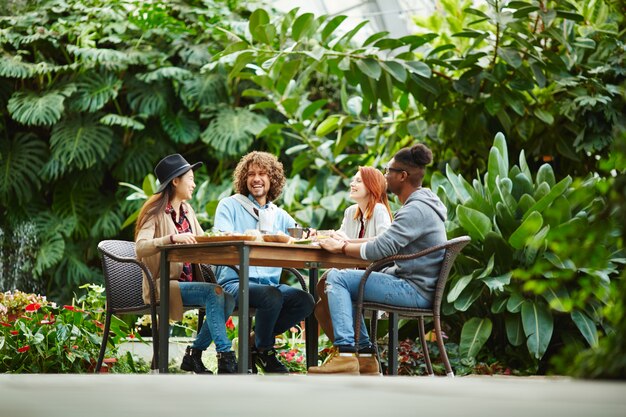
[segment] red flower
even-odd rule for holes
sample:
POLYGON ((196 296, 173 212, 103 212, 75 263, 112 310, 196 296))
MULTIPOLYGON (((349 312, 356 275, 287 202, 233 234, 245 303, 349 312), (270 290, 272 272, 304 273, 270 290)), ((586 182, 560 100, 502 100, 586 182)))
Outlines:
POLYGON ((6 327, 12 327, 11 324, 4 322, 0 322, 0 325, 6 327))
POLYGON ((79 348, 78 345, 73 345, 72 348, 73 350, 77 350, 79 348))
POLYGON ((37 303, 31 303, 25 307, 25 311, 29 312, 33 312, 37 311, 41 308, 41 304, 37 303))
POLYGON ((18 354, 19 353, 23 353, 28 351, 29 349, 30 351, 30 346, 28 345, 26 345, 22 347, 17 349, 18 354))
POLYGON ((128 338, 131 339, 135 339, 136 335, 135 337, 134 333, 130 332, 132 333, 128 334, 128 338))
POLYGON ((233 322, 232 317, 229 317, 225 325, 228 330, 232 330, 235 329, 235 326, 233 322))
POLYGON ((71 305, 65 305, 62 307, 66 310, 73 311, 75 310, 75 307, 71 305))
POLYGON ((19 331, 15 330, 13 330, 9 332, 13 335, 18 335, 19 333, 19 331))
POLYGON ((94 325, 99 328, 102 329, 104 329, 104 324, 98 321, 99 320, 94 320, 94 325))
POLYGON ((43 320, 39 323, 42 324, 54 324, 55 322, 55 318, 53 314, 54 313, 52 313, 44 315, 43 320))

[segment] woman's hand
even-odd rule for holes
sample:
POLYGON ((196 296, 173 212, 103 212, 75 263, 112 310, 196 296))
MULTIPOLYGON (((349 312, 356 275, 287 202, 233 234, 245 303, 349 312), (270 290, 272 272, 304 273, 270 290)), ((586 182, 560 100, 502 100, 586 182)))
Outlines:
POLYGON ((333 231, 330 236, 330 237, 335 239, 338 240, 343 240, 341 241, 349 240, 349 237, 343 232, 339 230, 340 231, 333 231))
POLYGON ((197 243, 195 235, 191 233, 184 233, 180 234, 177 234, 171 235, 171 239, 174 243, 179 244, 190 244, 197 243))
POLYGON ((333 238, 328 238, 319 241, 321 247, 326 250, 332 253, 341 253, 344 242, 342 240, 338 240, 333 238))

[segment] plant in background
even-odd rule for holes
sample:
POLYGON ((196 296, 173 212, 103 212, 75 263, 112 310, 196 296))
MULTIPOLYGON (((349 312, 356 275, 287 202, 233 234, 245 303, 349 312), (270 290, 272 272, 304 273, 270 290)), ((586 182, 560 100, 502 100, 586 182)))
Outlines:
POLYGON ((275 345, 274 346, 282 363, 284 364, 291 373, 306 373, 307 368, 306 364, 304 332, 302 326, 298 325, 291 328, 281 335, 277 336, 275 345))
MULTIPOLYGON (((445 321, 456 325, 460 353, 470 366, 484 347, 496 357, 505 353, 519 357, 527 366, 536 368, 548 350, 557 351, 562 344, 577 341, 593 346, 598 343, 598 335, 606 332, 600 309, 611 301, 611 276, 618 272, 616 263, 620 258, 621 245, 612 231, 591 245, 585 239, 587 232, 593 230, 598 221, 607 221, 597 217, 606 203, 595 187, 601 187, 604 180, 595 174, 574 183, 569 176, 557 181, 550 164, 543 164, 536 173, 532 173, 521 151, 518 165, 509 166, 507 143, 503 135, 497 134, 490 152, 487 173, 468 182, 448 166, 446 177, 436 172, 432 178, 432 187, 449 208, 448 232, 453 236, 468 234, 473 238, 455 264, 456 272, 450 280, 446 299, 442 311, 451 317, 445 321), (575 238, 577 243, 575 251, 570 241, 575 238)), ((609 220, 607 230, 615 230, 616 225, 609 220)))
MULTIPOLYGON (((98 357, 104 325, 99 319, 103 310, 88 311, 76 305, 65 305, 60 307, 42 297, 17 291, 2 294, 0 305, 6 308, 0 308, 0 372, 19 373, 79 373, 91 371, 98 357)), ((112 347, 110 353, 115 354, 115 345, 128 333, 124 322, 114 317, 112 321, 111 330, 113 334, 109 339, 112 347)), ((90 294, 81 299, 81 304, 86 305, 90 302, 99 303, 101 293, 97 293, 98 288, 90 288, 90 294)))

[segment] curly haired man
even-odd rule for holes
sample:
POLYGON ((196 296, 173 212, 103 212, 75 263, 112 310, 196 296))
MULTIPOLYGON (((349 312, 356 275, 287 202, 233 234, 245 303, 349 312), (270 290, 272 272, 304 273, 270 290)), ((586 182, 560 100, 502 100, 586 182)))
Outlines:
MULTIPOLYGON (((287 232, 287 228, 294 227, 296 222, 286 211, 276 206, 273 202, 281 193, 286 181, 282 165, 274 155, 264 152, 254 151, 244 156, 238 164, 233 175, 235 194, 220 201, 217 207, 215 219, 215 228, 221 231, 242 233, 250 229, 259 229, 267 233, 287 232)), ((287 373, 287 369, 277 358, 273 347, 276 334, 282 333, 311 314, 314 307, 314 301, 311 295, 304 291, 280 283, 281 268, 259 267, 250 267, 249 278, 249 305, 256 309, 255 326, 255 345, 253 349, 253 363, 262 368, 265 373, 287 373)), ((218 281, 225 291, 238 298, 239 278, 236 272, 230 268, 220 267, 218 271, 218 281)))

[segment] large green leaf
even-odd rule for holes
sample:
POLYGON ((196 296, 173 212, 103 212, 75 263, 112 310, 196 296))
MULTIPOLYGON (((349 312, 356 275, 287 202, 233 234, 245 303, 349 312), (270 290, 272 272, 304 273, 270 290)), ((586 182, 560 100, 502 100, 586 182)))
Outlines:
POLYGON ((463 177, 459 174, 457 175, 453 170, 449 163, 446 166, 446 175, 456 194, 458 199, 460 200, 461 204, 466 204, 471 198, 471 187, 463 177))
POLYGON ((486 234, 492 230, 492 224, 490 219, 482 213, 476 210, 464 206, 458 205, 456 211, 457 217, 461 226, 465 229, 472 239, 480 241, 484 241, 486 234))
POLYGON ((110 101, 116 98, 123 82, 114 74, 109 72, 102 73, 96 72, 92 72, 82 76, 76 84, 77 90, 72 99, 71 109, 80 112, 84 111, 93 112, 100 110, 110 101))
POLYGON ((80 169, 86 169, 92 167, 98 162, 105 159, 112 143, 113 137, 113 132, 109 127, 99 124, 97 115, 74 115, 64 119, 55 125, 52 131, 50 142, 52 153, 52 158, 60 163, 63 171, 73 167, 80 169))
POLYGON ((307 37, 314 32, 316 28, 315 17, 313 13, 304 13, 296 18, 292 26, 292 36, 295 41, 299 41, 302 37, 307 37))
POLYGON ((454 302, 454 307, 459 311, 467 311, 472 305, 481 295, 484 288, 483 284, 476 282, 471 282, 468 286, 454 302))
POLYGON ((204 73, 185 80, 182 84, 180 92, 180 96, 184 104, 189 110, 193 110, 209 106, 226 101, 228 96, 225 77, 217 73, 204 73))
POLYGON ((173 141, 177 143, 190 144, 195 142, 198 138, 200 134, 200 126, 195 118, 182 109, 175 113, 166 112, 161 115, 161 123, 164 129, 173 141))
POLYGON ((66 96, 62 91, 56 90, 40 93, 32 91, 21 91, 15 92, 9 101, 7 108, 13 119, 23 124, 31 126, 52 125, 61 119, 65 109, 64 104, 66 96))
POLYGON ((586 313, 578 310, 574 310, 571 314, 572 319, 583 336, 591 347, 598 347, 598 334, 596 326, 594 322, 588 317, 586 313))
POLYGON ((542 295, 546 300, 551 308, 557 311, 562 312, 567 312, 571 310, 572 302, 569 295, 568 290, 564 287, 559 287, 556 289, 550 288, 552 287, 547 287, 542 293, 542 295))
POLYGON ((545 353, 547 349, 552 336, 554 323, 551 313, 545 304, 534 302, 528 300, 522 304, 521 314, 524 332, 527 338, 527 346, 530 353, 535 359, 541 359, 545 353))
POLYGON ((370 58, 365 58, 356 61, 357 66, 366 76, 375 80, 379 80, 382 72, 381 67, 377 60, 370 58))
POLYGON ((216 149, 220 154, 231 155, 239 155, 245 153, 249 148, 255 136, 261 132, 269 123, 265 117, 241 108, 234 109, 228 108, 223 108, 218 111, 206 129, 201 133, 201 140, 216 149))
POLYGON ((464 323, 461 333, 459 348, 459 353, 462 358, 475 358, 484 344, 490 337, 492 329, 492 321, 488 318, 480 318, 474 317, 464 323))
POLYGON ((452 304, 459 296, 467 286, 471 282, 473 278, 473 274, 469 274, 471 275, 466 275, 457 279, 451 287, 447 295, 447 301, 452 304))
MULTIPOLYGON (((564 194, 568 189, 572 182, 571 176, 567 176, 557 184, 553 186, 547 194, 542 197, 532 206, 528 210, 524 215, 524 219, 526 219, 533 213, 537 212, 541 213, 548 207, 560 196, 564 194)), ((546 185, 546 182, 541 183, 546 185)))
POLYGON ((514 346, 519 346, 523 344, 525 340, 522 322, 520 315, 516 314, 505 314, 505 323, 507 338, 510 344, 514 346))
POLYGON ((15 201, 20 205, 28 201, 40 185, 40 181, 39 174, 48 156, 48 149, 46 143, 33 134, 18 134, 12 139, 4 140, 0 140, 0 200, 6 207, 15 201))
POLYGON ((541 228, 543 224, 543 218, 539 212, 533 211, 511 235, 508 240, 512 247, 518 249, 522 249, 529 239, 537 233, 541 228))
POLYGON ((488 182, 489 190, 493 191, 495 188, 497 178, 502 179, 507 178, 508 174, 508 161, 505 161, 498 148, 494 146, 490 149, 488 164, 488 182))
POLYGON ((159 115, 168 108, 169 102, 170 91, 164 82, 144 83, 137 80, 129 83, 127 98, 131 107, 134 111, 146 116, 159 115))

